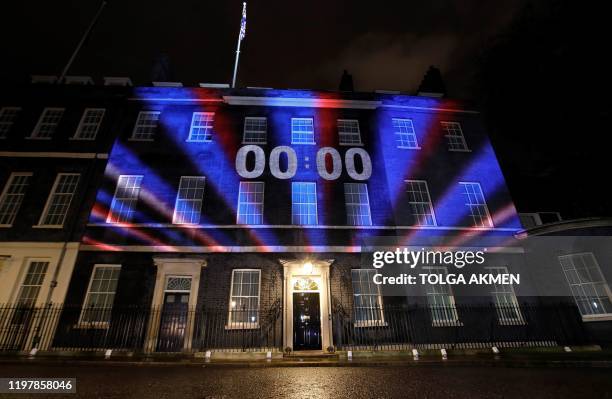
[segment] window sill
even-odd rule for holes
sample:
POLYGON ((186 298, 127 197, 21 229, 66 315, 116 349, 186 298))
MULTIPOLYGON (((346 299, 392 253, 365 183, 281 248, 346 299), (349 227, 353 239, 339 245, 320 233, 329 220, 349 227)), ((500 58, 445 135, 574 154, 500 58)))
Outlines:
POLYGON ((414 147, 398 146, 396 147, 399 149, 406 149, 417 150, 421 150, 421 147, 420 146, 414 147))
POLYGON ((26 136, 25 139, 30 140, 50 140, 53 138, 51 137, 40 137, 26 136))
POLYGON ((0 224, 0 228, 8 228, 12 227, 12 224, 0 224))
POLYGON ((433 321, 432 323, 432 327, 460 327, 464 325, 461 321, 457 320, 451 320, 447 321, 433 321))
POLYGON ((245 145, 267 145, 267 142, 247 142, 243 141, 242 144, 245 145))
POLYGON ((108 329, 109 327, 109 322, 80 322, 74 325, 73 324, 73 329, 108 329))
POLYGON ((523 320, 499 320, 499 325, 502 326, 522 326, 528 324, 523 320))
POLYGON ((355 146, 362 147, 365 145, 362 143, 339 143, 340 146, 355 146))
POLYGON ((470 149, 450 149, 447 151, 452 152, 463 152, 467 153, 472 152, 470 149))
POLYGON ((612 321, 612 313, 605 313, 607 314, 593 315, 586 315, 582 316, 582 321, 585 322, 609 321, 612 321))
POLYGON ((187 139, 186 142, 191 143, 210 143, 212 142, 212 138, 211 140, 193 140, 187 139))
POLYGON ((132 138, 131 137, 127 140, 129 141, 140 142, 152 142, 156 140, 154 139, 150 139, 132 138))
POLYGON ((314 142, 304 143, 306 142, 302 143, 295 143, 293 142, 290 144, 295 145, 316 145, 316 143, 314 142))
POLYGON ((241 330, 254 329, 258 329, 260 324, 256 323, 231 323, 233 324, 225 325, 225 330, 241 330))
POLYGON ((39 229, 62 229, 63 227, 63 225, 33 225, 32 228, 39 229))
POLYGON ((69 138, 69 141, 95 141, 96 138, 95 137, 91 138, 86 138, 74 137, 74 136, 69 138))
POLYGON ((360 321, 358 322, 354 322, 354 327, 358 328, 371 327, 384 327, 388 326, 388 323, 383 321, 360 321))

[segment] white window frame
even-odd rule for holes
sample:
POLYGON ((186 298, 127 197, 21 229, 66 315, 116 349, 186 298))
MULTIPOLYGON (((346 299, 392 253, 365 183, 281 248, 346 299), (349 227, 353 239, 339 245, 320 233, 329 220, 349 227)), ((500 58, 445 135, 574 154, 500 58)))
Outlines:
POLYGON ((131 136, 129 139, 131 141, 155 141, 155 136, 159 128, 160 119, 161 115, 161 111, 147 110, 145 111, 140 111, 137 116, 131 136), (137 131, 139 127, 153 128, 153 124, 148 124, 143 126, 139 125, 143 116, 148 114, 149 115, 157 115, 156 123, 155 123, 153 132, 151 133, 150 137, 136 137, 137 131))
MULTIPOLYGON (((392 127, 397 148, 402 149, 413 149, 417 150, 421 149, 418 140, 412 119, 408 118, 392 118, 392 127), (394 125, 395 121, 407 122, 412 132, 403 132, 399 130, 396 130, 394 125), (412 138, 414 142, 414 146, 400 144, 406 142, 411 142, 410 138, 412 138), (408 140, 403 139, 402 136, 408 136, 408 140)), ((398 129, 403 128, 400 126, 398 126, 398 129)))
POLYGON ((186 141, 191 142, 205 143, 212 142, 215 117, 215 112, 193 112, 188 137, 186 141), (203 125, 194 125, 196 118, 202 116, 206 117, 203 121, 207 123, 203 125), (199 132, 198 131, 197 136, 203 136, 203 138, 194 138, 194 129, 198 129, 203 131, 203 133, 199 132))
POLYGON ((80 173, 58 173, 55 180, 51 190, 48 196, 44 209, 40 217, 38 222, 37 227, 54 228, 62 228, 65 222, 65 220, 69 212, 72 201, 77 191, 80 180, 80 173), (48 217, 48 213, 53 200, 56 195, 70 195, 70 198, 66 207, 66 211, 63 215, 61 224, 46 224, 42 222, 48 217), (73 193, 57 193, 58 186, 60 181, 63 176, 77 176, 76 182, 73 193))
MULTIPOLYGON (((456 305, 455 298, 452 287, 449 285, 435 284, 425 284, 424 286, 433 327, 462 326, 464 324, 460 321, 456 305), (431 299, 443 295, 447 296, 449 304, 446 306, 441 306, 436 303, 432 303, 431 299), (445 318, 437 318, 441 315, 445 316, 445 318), (445 292, 436 292, 441 290, 445 292)), ((429 274, 433 272, 448 275, 448 268, 443 266, 426 266, 421 268, 429 274)))
POLYGON ((107 217, 106 222, 110 224, 116 224, 129 223, 131 220, 136 208, 142 187, 142 180, 144 179, 144 175, 119 175, 117 179, 115 190, 107 217), (129 211, 133 215, 127 221, 113 221, 115 213, 113 209, 115 206, 117 199, 117 193, 120 188, 119 183, 123 177, 128 178, 132 177, 136 178, 140 178, 140 183, 137 194, 135 198, 128 197, 124 198, 119 198, 119 200, 128 200, 133 201, 133 208, 129 211))
POLYGON ((178 187, 176 196, 174 209, 173 216, 173 224, 182 225, 196 225, 200 223, 204 199, 206 180, 205 176, 181 176, 178 187), (197 179, 203 181, 202 196, 201 198, 193 198, 195 199, 187 198, 179 198, 183 181, 185 181, 188 179, 197 179), (194 211, 197 207, 198 222, 193 222, 179 221, 177 211, 179 202, 186 202, 198 204, 197 206, 192 209, 194 211))
MULTIPOLYGON (((228 317, 225 329, 231 330, 232 329, 258 329, 261 316, 261 269, 249 268, 241 268, 239 269, 232 269, 230 285, 230 294, 228 308, 228 317), (232 321, 232 309, 236 306, 232 306, 234 299, 234 280, 236 272, 258 272, 258 284, 257 307, 257 320, 254 322, 250 322, 232 321)), ((254 296, 246 296, 242 295, 237 297, 243 297, 250 298, 254 296)))
POLYGON ((337 124, 339 144, 341 146, 363 146, 361 135, 359 120, 355 119, 337 119, 337 124), (342 132, 340 128, 341 124, 348 123, 356 123, 357 132, 345 132, 347 131, 342 132), (351 137, 357 136, 358 141, 347 141, 343 140, 343 135, 351 137))
MULTIPOLYGON (((369 327, 386 326, 387 324, 385 320, 382 296, 380 286, 374 283, 372 279, 374 274, 377 273, 375 269, 351 269, 351 287, 353 292, 352 296, 353 302, 353 311, 355 319, 354 324, 355 327, 369 327), (376 297, 375 302, 378 308, 372 307, 362 307, 371 318, 358 320, 357 315, 356 297, 359 296, 376 297), (359 274, 366 273, 366 281, 370 281, 371 286, 375 287, 377 293, 363 293, 363 289, 358 295, 355 291, 355 285, 354 272, 359 274)), ((361 275, 359 278, 359 285, 362 285, 363 279, 361 275)))
POLYGON ((63 118, 65 112, 65 108, 59 107, 48 107, 44 108, 40 116, 36 125, 28 139, 44 140, 51 140, 57 129, 60 123, 63 118), (47 122, 48 123, 43 123, 44 118, 46 117, 48 112, 61 112, 61 114, 56 122, 52 124, 47 122), (40 131, 43 125, 53 125, 53 129, 49 136, 40 136, 40 131))
MULTIPOLYGON (((490 293, 494 301, 499 324, 502 325, 522 325, 526 324, 514 288, 513 284, 503 284, 498 286, 498 285, 494 283, 490 287, 491 289, 490 293)), ((483 268, 493 275, 508 274, 508 268, 504 266, 492 266, 483 268)))
MULTIPOLYGON (((92 293, 91 290, 96 270, 100 268, 115 269, 119 269, 119 277, 117 278, 117 282, 119 281, 122 265, 120 264, 95 264, 92 270, 89 281, 88 286, 79 318, 76 328, 89 328, 93 327, 98 328, 108 328, 110 321, 88 321, 84 320, 87 309, 89 309, 88 305, 89 299, 92 293)), ((98 308, 102 311, 107 312, 112 312, 116 294, 116 286, 113 294, 113 303, 110 307, 104 308, 98 308)), ((110 294, 110 290, 105 292, 95 292, 96 294, 101 293, 106 295, 110 294)))
POLYGON ((296 118, 291 118, 291 144, 298 145, 315 145, 316 143, 315 136, 315 132, 314 119, 311 117, 300 117, 296 118), (294 122, 298 121, 310 121, 312 128, 312 133, 298 132, 294 132, 294 122), (312 141, 300 141, 302 140, 296 141, 294 138, 294 133, 298 135, 304 135, 306 134, 311 135, 312 141))
POLYGON ((45 284, 48 274, 51 263, 49 259, 39 258, 31 258, 27 260, 27 265, 24 269, 25 271, 21 279, 21 283, 15 297, 15 305, 37 306, 36 305, 42 289, 45 284), (33 301, 26 303, 22 303, 21 300, 27 278, 33 263, 46 263, 44 271, 42 274, 42 279, 39 284, 28 284, 27 287, 38 287, 38 291, 36 293, 36 297, 31 300, 33 301))
MULTIPOLYGON (((291 198, 292 206, 292 225, 298 226, 311 225, 318 225, 318 211, 317 190, 317 186, 315 182, 292 182, 292 189, 291 193, 292 199, 291 198), (294 219, 296 215, 295 210, 296 206, 303 205, 301 204, 308 205, 312 204, 309 202, 293 202, 294 191, 294 187, 298 184, 314 185, 314 197, 315 223, 312 224, 308 223, 296 223, 294 219)), ((303 214, 297 214, 298 217, 303 214)))
POLYGON ((258 144, 262 145, 267 144, 267 136, 268 128, 267 117, 244 117, 243 137, 242 144, 258 144), (260 131, 247 129, 247 121, 264 121, 265 125, 265 129, 263 132, 264 140, 258 140, 248 139, 246 135, 251 134, 261 135, 263 133, 260 131))
POLYGON ((23 193, 15 194, 8 194, 8 191, 11 186, 15 177, 32 177, 34 173, 28 172, 13 172, 9 177, 0 196, 0 205, 2 205, 6 199, 7 195, 17 195, 19 196, 18 200, 19 204, 15 209, 15 211, 11 218, 10 223, 0 224, 0 227, 12 227, 19 211, 23 203, 24 197, 30 183, 29 178, 27 184, 25 185, 23 193))
POLYGON ((18 107, 10 106, 0 108, 0 139, 7 139, 8 135, 13 127, 22 109, 22 108, 18 107), (14 112, 10 120, 3 120, 9 112, 14 112))
POLYGON ((106 110, 105 108, 85 108, 84 111, 74 135, 71 139, 73 140, 77 140, 92 141, 96 139, 97 135, 102 123, 106 110), (101 112, 99 119, 97 123, 86 122, 87 117, 89 112, 101 112), (83 137, 82 134, 86 127, 93 127, 93 133, 92 137, 83 137))
MULTIPOLYGON (((433 227, 437 226, 437 221, 431 197, 427 181, 423 180, 405 180, 407 187, 407 193, 411 192, 408 189, 411 183, 415 183, 420 186, 421 182, 425 188, 425 193, 427 197, 427 202, 419 201, 412 201, 408 197, 408 202, 411 208, 412 215, 416 218, 415 225, 420 226, 424 226, 433 227), (432 219, 432 224, 427 223, 423 223, 422 216, 428 216, 423 214, 416 214, 414 207, 423 207, 427 206, 432 219)), ((420 195, 423 196, 423 192, 419 191, 420 195)))
POLYGON ((354 226, 371 226, 372 224, 371 210, 369 198, 369 194, 368 187, 366 183, 354 183, 344 183, 345 204, 346 208, 347 221, 347 225, 354 226), (347 194, 347 188, 352 186, 365 189, 365 196, 366 202, 364 203, 348 202, 349 198, 347 198, 348 194, 353 195, 361 196, 363 194, 360 192, 356 193, 352 192, 347 194), (362 206, 363 207, 367 207, 367 215, 364 215, 360 213, 356 215, 352 215, 349 213, 349 209, 356 209, 360 210, 362 206), (350 223, 352 222, 351 218, 355 220, 359 219, 360 222, 364 216, 368 216, 367 217, 367 223, 350 223))
MULTIPOLYGON (((241 181, 239 187, 238 201, 237 210, 237 216, 236 223, 243 225, 258 225, 263 224, 264 220, 265 187, 265 182, 257 181, 241 181), (253 184, 259 185, 262 189, 261 194, 261 202, 247 202, 241 201, 241 194, 243 194, 243 187, 247 187, 253 184), (241 221, 241 217, 257 216, 259 214, 245 214, 241 212, 241 205, 251 205, 256 207, 260 211, 259 215, 261 218, 261 223, 245 223, 241 221)), ((253 193, 250 190, 249 193, 253 193)))
POLYGON ((440 121, 440 125, 445 133, 444 136, 446 137, 447 141, 448 150, 452 152, 471 152, 467 144, 460 122, 452 121, 440 121), (450 148, 456 144, 456 143, 451 144, 451 139, 460 139, 461 148, 450 148), (454 134, 449 131, 449 127, 453 126, 450 130, 455 132, 459 132, 459 134, 454 134))
POLYGON ((482 204, 477 203, 465 202, 465 206, 469 209, 469 215, 472 219, 473 225, 472 227, 483 228, 493 228, 494 226, 493 222, 488 206, 484 192, 480 183, 471 181, 463 181, 458 184, 463 188, 461 193, 469 202, 469 194, 466 190, 466 186, 477 186, 479 190, 479 194, 482 196, 483 202, 482 204), (476 216, 473 212, 472 206, 482 206, 485 211, 485 215, 481 215, 479 211, 478 217, 481 218, 486 215, 487 226, 480 225, 476 225, 476 216))
MULTIPOLYGON (((592 252, 580 252, 576 253, 558 256, 559 261, 563 274, 568 285, 573 298, 584 321, 612 320, 612 309, 607 309, 602 305, 604 308, 604 313, 584 313, 580 305, 576 293, 577 289, 580 297, 592 302, 594 297, 601 303, 601 298, 607 297, 610 302, 612 302, 612 291, 602 272, 597 259, 592 252), (601 281, 593 281, 591 272, 587 270, 591 281, 587 282, 582 282, 581 277, 577 270, 574 258, 580 256, 589 256, 592 261, 593 268, 601 277, 601 281), (595 297, 587 294, 584 286, 590 286, 590 290, 593 292, 603 291, 604 295, 599 295, 595 297), (573 284, 568 274, 572 269, 575 273, 576 277, 572 280, 579 280, 573 284), (567 258, 571 263, 571 268, 566 268, 563 262, 567 258)), ((588 304, 592 308, 591 302, 588 304)))

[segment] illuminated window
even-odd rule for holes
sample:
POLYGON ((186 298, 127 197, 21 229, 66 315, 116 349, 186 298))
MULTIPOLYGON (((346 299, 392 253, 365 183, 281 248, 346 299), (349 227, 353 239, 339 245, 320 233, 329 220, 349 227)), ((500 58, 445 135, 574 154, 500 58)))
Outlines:
POLYGON ((406 119, 392 118, 392 125, 396 136, 397 148, 414 149, 418 149, 420 148, 418 144, 412 120, 406 119))
POLYGON ((291 144, 315 144, 313 118, 291 118, 291 144))
POLYGON ((45 108, 42 113, 32 133, 31 134, 30 138, 41 139, 50 139, 54 133, 64 113, 64 108, 45 108))
POLYGON ((182 176, 180 180, 179 187, 177 194, 173 219, 173 223, 178 224, 198 224, 200 220, 201 211, 203 200, 205 184, 205 177, 201 176, 182 176))
POLYGON ((362 145, 360 133, 359 124, 358 120, 354 120, 338 119, 337 122, 338 126, 339 142, 340 145, 362 145))
POLYGON ((0 197, 0 226, 7 227, 12 226, 18 212, 22 203, 32 175, 31 173, 12 173, 7 182, 0 197))
POLYGON ((81 323, 109 323, 111 319, 111 313, 117 287, 121 266, 119 265, 95 265, 92 272, 80 320, 81 323))
POLYGON ((347 214, 347 224, 357 226, 367 226, 372 225, 368 192, 367 185, 362 183, 344 183, 345 199, 347 214))
POLYGON ((73 197, 77 187, 80 176, 79 174, 66 174, 62 173, 57 176, 38 225, 62 227, 63 225, 73 197))
POLYGON ((463 193, 465 197, 465 204, 469 210, 469 216, 471 217, 474 227, 493 227, 493 223, 491 218, 489 212, 480 184, 475 182, 461 182, 459 183, 462 187, 463 193))
POLYGON ((260 289, 261 271, 256 269, 234 269, 232 272, 228 328, 241 328, 255 327, 259 320, 259 303, 260 289))
POLYGON ((366 326, 379 325, 383 323, 383 318, 382 299, 379 285, 373 283, 373 277, 377 270, 367 269, 352 269, 351 273, 353 292, 353 304, 355 315, 356 326, 366 326))
POLYGON ((612 304, 611 302, 612 294, 595 257, 592 253, 578 253, 558 257, 564 274, 580 312, 584 316, 593 316, 612 313, 612 304))
POLYGON ((264 182, 240 182, 239 191, 238 207, 237 224, 263 224, 264 188, 264 182))
POLYGON ((131 139, 132 140, 150 141, 154 139, 155 134, 157 130, 160 116, 160 111, 141 111, 138 115, 132 134, 131 139))
POLYGON ((254 144, 266 144, 267 140, 267 118, 263 117, 245 117, 244 122, 243 143, 254 144))
POLYGON ((189 136, 187 141, 196 142, 208 142, 212 141, 212 135, 214 119, 214 113, 208 112, 194 112, 192 116, 192 120, 190 128, 189 136))
MULTIPOLYGON (((524 324, 524 320, 520 308, 516 295, 512 284, 494 284, 491 287, 491 294, 494 300, 498 319, 501 325, 515 325, 524 324)), ((502 275, 508 273, 508 269, 505 267, 485 267, 492 275, 502 275)))
POLYGON ((469 151, 468 147, 463 134, 460 123, 454 122, 441 122, 441 125, 447 139, 449 151, 469 151))
POLYGON ((115 192, 111 205, 111 209, 107 217, 107 223, 115 223, 130 222, 133 216, 141 187, 143 176, 141 175, 121 175, 118 180, 115 192))
POLYGON ((73 139, 89 140, 93 140, 95 139, 105 113, 105 109, 101 108, 87 108, 84 112, 76 132, 73 139))
POLYGON ((317 225, 317 208, 316 183, 304 182, 292 182, 292 224, 297 225, 317 225))
POLYGON ((34 306, 36 302, 48 268, 49 262, 41 261, 30 261, 29 265, 18 295, 17 304, 27 306, 34 306))
POLYGON ((406 180, 407 187, 408 201, 412 214, 415 218, 415 224, 422 226, 436 226, 437 224, 428 188, 427 182, 420 180, 406 180))
POLYGON ((3 107, 0 111, 0 139, 6 138, 11 129, 14 124, 21 109, 17 107, 3 107))
MULTIPOLYGON (((459 320, 454 298, 450 285, 446 284, 425 284, 424 286, 428 303, 432 317, 432 324, 435 326, 459 325, 459 320)), ((448 275, 448 271, 446 267, 423 267, 426 274, 435 274, 448 275)))

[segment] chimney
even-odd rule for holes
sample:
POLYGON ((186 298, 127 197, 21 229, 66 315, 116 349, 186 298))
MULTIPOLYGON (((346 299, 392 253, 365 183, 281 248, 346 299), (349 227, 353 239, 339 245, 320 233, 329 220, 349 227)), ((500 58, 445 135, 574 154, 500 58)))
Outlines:
POLYGON ((339 89, 341 91, 350 91, 350 92, 354 91, 353 79, 351 75, 346 71, 348 70, 344 70, 340 80, 339 89))
POLYGON ((433 66, 430 66, 425 75, 418 89, 417 95, 421 96, 434 97, 444 97, 446 94, 446 88, 439 69, 433 66))

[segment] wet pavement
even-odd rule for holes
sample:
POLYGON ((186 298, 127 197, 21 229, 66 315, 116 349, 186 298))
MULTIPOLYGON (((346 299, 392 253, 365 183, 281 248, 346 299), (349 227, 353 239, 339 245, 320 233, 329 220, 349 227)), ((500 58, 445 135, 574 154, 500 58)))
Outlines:
POLYGON ((608 368, 520 368, 443 365, 438 366, 320 367, 269 367, 265 368, 221 367, 197 365, 115 365, 34 363, 30 364, 6 364, 0 364, 0 377, 77 377, 77 394, 60 395, 42 394, 0 394, 0 398, 52 397, 87 398, 189 398, 212 399, 265 398, 317 399, 338 398, 417 398, 422 399, 445 398, 556 398, 612 398, 612 370, 608 368))

